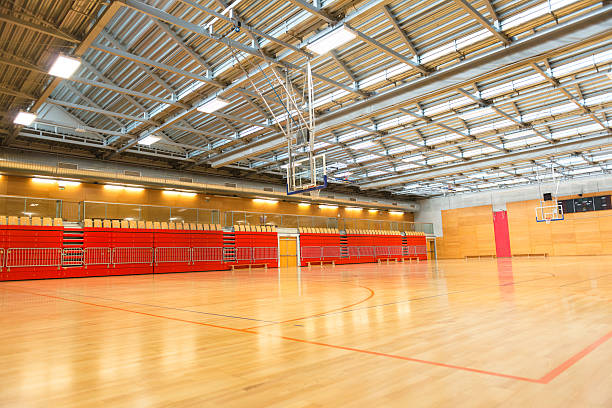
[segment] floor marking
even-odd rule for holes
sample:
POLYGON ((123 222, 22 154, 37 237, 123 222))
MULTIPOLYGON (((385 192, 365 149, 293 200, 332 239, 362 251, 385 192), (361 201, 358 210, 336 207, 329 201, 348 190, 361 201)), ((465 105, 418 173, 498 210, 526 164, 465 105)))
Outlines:
POLYGON ((600 338, 555 368, 541 378, 540 381, 545 384, 547 384, 575 364, 584 357, 590 353, 598 347, 603 344, 608 340, 612 338, 612 331, 611 331, 600 338))
POLYGON ((580 283, 589 281, 594 280, 600 279, 600 278, 612 275, 612 274, 604 274, 606 275, 602 275, 592 278, 586 279, 579 281, 572 282, 562 285, 558 286, 560 287, 564 287, 580 283))
POLYGON ((271 323, 263 325, 251 327, 246 328, 245 330, 251 330, 276 324, 280 324, 302 320, 314 317, 322 316, 326 314, 342 310, 347 308, 352 307, 365 302, 373 297, 375 293, 372 289, 365 286, 352 284, 351 285, 367 289, 371 293, 367 297, 357 302, 338 308, 308 316, 290 319, 278 322, 271 323))
POLYGON ((280 322, 237 316, 220 314, 187 309, 171 307, 167 306, 155 305, 143 303, 127 301, 90 295, 85 295, 71 292, 61 291, 56 291, 57 293, 92 298, 130 304, 132 304, 160 308, 171 310, 183 311, 188 312, 214 316, 232 318, 274 324, 280 322))
POLYGON ((268 334, 269 333, 236 328, 189 320, 120 308, 56 296, 22 290, 12 287, 0 286, 2 289, 34 295, 108 309, 175 321, 228 330, 236 332, 275 337, 285 340, 343 350, 413 362, 487 375, 540 384, 547 384, 594 350, 612 337, 612 331, 602 337, 549 372, 539 379, 534 379, 467 367, 436 362, 390 354, 367 350, 335 345, 319 342, 285 336, 279 336, 268 334))

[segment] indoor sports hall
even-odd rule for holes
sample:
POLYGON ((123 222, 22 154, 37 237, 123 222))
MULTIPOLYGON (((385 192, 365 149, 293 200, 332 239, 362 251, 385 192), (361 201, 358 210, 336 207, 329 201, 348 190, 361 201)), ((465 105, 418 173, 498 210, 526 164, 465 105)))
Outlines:
POLYGON ((612 407, 612 4, 605 0, 0 0, 0 407, 263 407, 290 408, 341 407, 612 407))

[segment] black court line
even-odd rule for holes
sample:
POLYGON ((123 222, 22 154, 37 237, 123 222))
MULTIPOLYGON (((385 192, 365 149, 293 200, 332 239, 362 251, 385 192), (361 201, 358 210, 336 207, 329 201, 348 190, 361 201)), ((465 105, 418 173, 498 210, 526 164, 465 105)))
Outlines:
POLYGON ((576 281, 561 285, 558 287, 564 287, 576 284, 599 279, 608 276, 612 275, 612 273, 607 274, 595 277, 582 280, 578 281, 576 281))
POLYGON ((122 300, 90 295, 85 295, 71 292, 61 291, 56 291, 56 293, 90 298, 94 298, 104 300, 129 304, 145 306, 159 308, 171 310, 181 311, 200 314, 221 317, 253 321, 259 322, 272 323, 280 323, 275 321, 262 320, 258 319, 239 316, 227 315, 200 311, 166 306, 156 305, 137 302, 127 301, 122 300))
MULTIPOLYGON (((363 310, 380 307, 422 300, 455 294, 468 292, 483 288, 479 287, 477 288, 467 289, 458 291, 448 292, 440 294, 426 296, 393 302, 382 304, 375 305, 352 309, 337 311, 308 317, 303 319, 299 319, 299 321, 306 320, 314 318, 318 318, 341 313, 347 313, 355 311, 363 310)), ((550 277, 546 277, 536 278, 528 280, 513 282, 506 283, 492 286, 493 287, 499 287, 515 285, 521 283, 529 282, 543 279, 547 279, 550 277)), ((551 277, 555 277, 555 275, 550 273, 551 277)))

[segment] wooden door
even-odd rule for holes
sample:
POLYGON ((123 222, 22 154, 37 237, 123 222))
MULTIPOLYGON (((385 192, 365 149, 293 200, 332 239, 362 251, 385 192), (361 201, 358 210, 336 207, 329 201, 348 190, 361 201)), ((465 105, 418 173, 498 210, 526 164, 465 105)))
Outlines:
POLYGON ((279 237, 280 253, 280 268, 293 267, 297 267, 297 241, 295 237, 279 237))

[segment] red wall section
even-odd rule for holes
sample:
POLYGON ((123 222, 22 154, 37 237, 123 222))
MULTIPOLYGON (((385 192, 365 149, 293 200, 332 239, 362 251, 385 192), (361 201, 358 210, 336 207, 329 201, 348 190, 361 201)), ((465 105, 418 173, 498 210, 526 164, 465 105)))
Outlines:
POLYGON ((506 211, 497 211, 493 213, 493 222, 495 239, 496 251, 496 255, 498 258, 503 257, 511 257, 510 242, 508 222, 507 213, 506 211))

